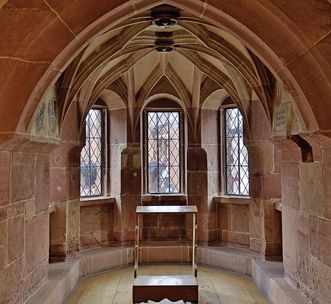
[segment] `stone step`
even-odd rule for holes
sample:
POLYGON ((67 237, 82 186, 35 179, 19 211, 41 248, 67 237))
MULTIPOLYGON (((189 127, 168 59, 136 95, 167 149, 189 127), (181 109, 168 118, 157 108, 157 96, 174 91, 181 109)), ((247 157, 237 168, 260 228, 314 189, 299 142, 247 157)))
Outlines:
POLYGON ((79 277, 79 260, 74 262, 63 262, 51 264, 49 266, 49 281, 33 296, 27 301, 27 304, 53 304, 62 303, 63 301, 68 295, 75 286, 78 281, 79 277))
POLYGON ((253 259, 252 266, 252 277, 254 281, 260 290, 267 296, 271 303, 276 304, 283 304, 285 303, 290 304, 308 304, 307 300, 304 296, 300 291, 289 284, 284 275, 283 264, 282 262, 274 262, 257 260, 253 259))

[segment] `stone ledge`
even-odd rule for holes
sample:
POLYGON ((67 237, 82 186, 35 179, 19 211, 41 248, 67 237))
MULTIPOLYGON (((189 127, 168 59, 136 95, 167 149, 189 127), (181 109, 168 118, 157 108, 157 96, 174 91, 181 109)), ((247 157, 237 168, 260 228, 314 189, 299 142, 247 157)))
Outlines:
POLYGON ((253 201, 253 199, 247 196, 214 196, 213 199, 214 202, 222 204, 227 204, 244 205, 248 205, 252 203, 253 201))
POLYGON ((78 260, 74 262, 63 262, 51 264, 49 266, 49 274, 48 272, 49 279, 47 283, 34 295, 25 303, 29 304, 51 304, 62 303, 64 299, 68 296, 70 292, 76 285, 78 281, 79 277, 79 262, 78 260))
POLYGON ((254 257, 257 258, 257 255, 248 250, 239 248, 227 247, 198 247, 197 252, 197 260, 199 264, 217 267, 227 270, 246 275, 251 275, 252 271, 252 260, 254 257))
POLYGON ((276 304, 282 304, 286 303, 291 304, 308 304, 307 299, 301 294, 299 290, 290 285, 286 280, 284 276, 283 263, 281 262, 274 262, 264 261, 253 259, 252 262, 252 278, 255 283, 260 290, 267 296, 271 303, 276 304))
POLYGON ((108 247, 106 248, 101 248, 81 251, 80 257, 76 261, 70 262, 49 263, 48 281, 41 289, 26 302, 28 304, 61 304, 75 286, 80 278, 84 276, 93 274, 114 268, 129 265, 133 260, 133 248, 122 248, 108 247))
POLYGON ((99 272, 122 266, 126 266, 133 262, 133 248, 128 248, 104 247, 106 248, 101 248, 85 250, 80 252, 80 258, 79 273, 80 277, 93 274, 99 272))
POLYGON ((96 197, 98 198, 85 199, 81 199, 80 202, 80 207, 86 207, 90 206, 103 205, 112 204, 116 203, 116 199, 112 197, 96 197))

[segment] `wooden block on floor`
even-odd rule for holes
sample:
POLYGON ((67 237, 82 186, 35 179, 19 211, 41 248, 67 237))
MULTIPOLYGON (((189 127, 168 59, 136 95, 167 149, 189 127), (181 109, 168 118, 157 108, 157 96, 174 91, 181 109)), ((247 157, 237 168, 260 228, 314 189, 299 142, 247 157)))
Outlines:
POLYGON ((181 300, 189 302, 198 303, 198 284, 197 280, 194 276, 184 275, 177 275, 175 276, 140 276, 135 279, 133 285, 133 303, 147 302, 149 300, 156 301, 160 301, 166 298, 172 301, 177 301, 181 300))

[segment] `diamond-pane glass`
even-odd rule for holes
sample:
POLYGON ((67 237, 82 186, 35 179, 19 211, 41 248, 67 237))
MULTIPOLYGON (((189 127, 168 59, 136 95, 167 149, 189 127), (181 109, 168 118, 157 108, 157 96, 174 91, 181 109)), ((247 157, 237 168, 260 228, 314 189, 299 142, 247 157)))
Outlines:
POLYGON ((248 159, 248 153, 247 149, 244 145, 243 140, 243 118, 238 108, 230 108, 225 110, 225 133, 226 137, 225 141, 226 149, 226 174, 227 180, 226 184, 227 188, 227 194, 238 195, 249 195, 249 182, 248 159))
POLYGON ((103 127, 104 127, 103 120, 103 114, 101 109, 91 109, 88 114, 86 118, 86 146, 82 149, 80 157, 80 193, 81 197, 97 196, 101 196, 103 193, 103 157, 102 148, 103 144, 102 141, 104 132, 103 127))
POLYGON ((153 112, 147 112, 147 138, 148 184, 148 193, 179 193, 181 190, 181 169, 180 162, 181 158, 180 135, 180 113, 175 111, 153 112))

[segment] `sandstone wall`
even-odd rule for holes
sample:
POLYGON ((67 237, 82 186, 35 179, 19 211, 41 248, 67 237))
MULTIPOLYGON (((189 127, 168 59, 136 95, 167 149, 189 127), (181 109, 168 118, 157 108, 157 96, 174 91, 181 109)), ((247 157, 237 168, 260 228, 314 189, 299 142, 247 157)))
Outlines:
POLYGON ((81 206, 80 211, 80 248, 85 249, 108 246, 112 245, 113 237, 114 212, 113 203, 104 204, 100 204, 87 206, 81 206))
POLYGON ((2 144, 0 154, 0 303, 21 303, 26 299, 47 280, 48 266, 49 240, 49 158, 49 145, 16 140, 2 144))

